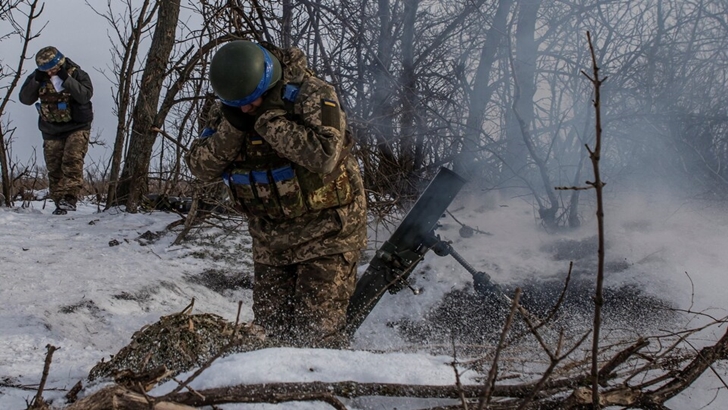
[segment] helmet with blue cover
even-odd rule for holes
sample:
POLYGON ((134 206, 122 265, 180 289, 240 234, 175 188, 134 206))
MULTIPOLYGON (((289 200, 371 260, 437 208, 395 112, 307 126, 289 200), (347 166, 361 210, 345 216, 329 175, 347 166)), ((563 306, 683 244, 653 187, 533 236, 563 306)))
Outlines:
POLYGON ((213 57, 210 65, 209 78, 213 89, 224 105, 239 107, 250 104, 259 98, 281 80, 282 74, 281 64, 273 54, 259 44, 244 40, 236 40, 226 44, 219 49, 213 57))

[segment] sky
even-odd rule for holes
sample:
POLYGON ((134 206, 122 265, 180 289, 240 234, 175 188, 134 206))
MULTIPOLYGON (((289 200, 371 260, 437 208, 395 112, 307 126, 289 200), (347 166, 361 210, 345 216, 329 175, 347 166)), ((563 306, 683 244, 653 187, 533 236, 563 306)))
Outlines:
MULTIPOLYGON (((244 288, 217 292, 190 279, 211 270, 237 272, 250 268, 249 238, 244 229, 229 236, 213 231, 199 233, 194 241, 172 246, 177 233, 171 232, 150 243, 141 238, 143 234, 160 232, 180 216, 162 212, 130 214, 113 209, 100 214, 96 205, 84 200, 77 211, 64 216, 51 215, 53 204, 35 201, 25 208, 0 208, 0 409, 24 409, 41 377, 47 344, 61 348, 54 354, 46 389, 46 399, 59 399, 99 361, 117 353, 136 331, 166 315, 181 311, 195 297, 194 313, 214 313, 234 323, 238 301, 242 301, 241 322, 252 321, 251 292, 244 288), (138 298, 118 297, 124 294, 143 296, 138 298), (212 256, 200 258, 203 251, 212 256)), ((405 324, 423 323, 448 292, 470 287, 470 275, 451 258, 428 254, 412 275, 419 295, 407 290, 385 295, 355 336, 351 350, 273 348, 232 355, 217 361, 191 385, 198 389, 236 384, 306 381, 353 381, 445 385, 455 384, 449 348, 437 350, 436 342, 416 339, 424 335, 437 336, 437 328, 410 326, 409 336, 405 324)), ((607 263, 623 267, 608 271, 606 289, 617 289, 626 284, 640 290, 637 302, 653 297, 675 307, 708 313, 716 317, 726 316, 725 288, 728 282, 724 267, 728 266, 728 212, 715 204, 689 200, 674 201, 653 194, 645 198, 607 197, 607 263)), ((475 268, 486 272, 507 289, 523 285, 525 297, 547 288, 564 276, 569 260, 575 260, 575 278, 591 282, 594 274, 588 267, 593 258, 572 252, 595 235, 596 224, 585 208, 584 225, 579 231, 547 234, 534 218, 534 209, 523 199, 487 197, 455 199, 437 232, 475 268), (478 230, 471 238, 460 237, 458 220, 478 230)), ((628 313, 609 319, 609 309, 605 309, 605 335, 618 338, 700 325, 703 316, 683 315, 666 321, 648 312, 643 321, 630 321, 629 310, 645 313, 640 306, 624 305, 628 313)), ((728 393, 710 370, 691 388, 667 404, 674 409, 724 409, 728 403, 728 393)), ((430 400, 369 398, 344 400, 349 409, 417 409, 434 405, 430 400)), ((579 300, 573 301, 559 325, 576 331, 591 325, 591 316, 579 312, 579 300)), ((289 403, 277 405, 251 404, 221 406, 225 409, 322 409, 320 403, 289 403)), ((698 348, 719 339, 726 329, 715 327, 690 342, 698 348)), ((461 382, 474 385, 477 374, 464 370, 461 382)), ((451 321, 472 320, 475 328, 476 313, 460 314, 451 321)), ((149 393, 159 396, 173 387, 168 382, 149 393)), ((374 232, 370 232, 369 256, 376 245, 374 232)), ((527 378, 528 365, 515 373, 527 378)), ((725 380, 725 365, 715 367, 725 380)), ((85 383, 91 392, 102 386, 85 383)), ((497 329, 485 336, 492 340, 497 329)), ((538 348, 525 343, 521 348, 538 348)), ((582 294, 581 303, 591 296, 582 294)), ((505 363, 502 372, 510 372, 505 363)))

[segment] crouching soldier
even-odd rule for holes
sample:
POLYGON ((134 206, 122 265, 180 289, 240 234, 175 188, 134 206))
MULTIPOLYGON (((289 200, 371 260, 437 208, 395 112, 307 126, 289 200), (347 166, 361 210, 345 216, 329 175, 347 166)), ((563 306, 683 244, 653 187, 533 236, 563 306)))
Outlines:
POLYGON ((38 68, 27 77, 20 90, 19 99, 23 104, 36 106, 39 116, 38 125, 44 141, 43 147, 44 157, 48 173, 50 197, 57 204, 53 214, 62 215, 69 211, 75 211, 77 202, 83 183, 84 158, 88 149, 91 123, 93 119, 91 99, 94 91, 89 75, 54 47, 48 46, 38 51, 35 58, 38 68))
POLYGON ((209 182, 223 177, 236 201, 249 217, 249 231, 253 239, 254 278, 253 309, 256 324, 263 326, 269 335, 294 346, 319 347, 340 347, 346 343, 343 333, 349 299, 355 288, 358 258, 366 243, 366 202, 361 175, 356 160, 350 152, 352 142, 346 132, 346 120, 333 87, 312 75, 302 51, 296 48, 284 50, 241 40, 225 44, 213 57, 210 67, 211 86, 220 100, 207 115, 208 124, 201 137, 192 144, 186 159, 193 175, 209 182))

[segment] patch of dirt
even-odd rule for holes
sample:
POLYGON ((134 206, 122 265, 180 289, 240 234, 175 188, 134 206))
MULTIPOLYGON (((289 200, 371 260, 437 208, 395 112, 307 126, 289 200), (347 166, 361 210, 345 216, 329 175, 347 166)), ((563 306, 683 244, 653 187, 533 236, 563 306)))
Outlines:
MULTIPOLYGON (((4 376, 0 378, 0 387, 22 388, 23 387, 18 378, 16 377, 6 376, 4 376)), ((0 392, 1 395, 3 393, 1 392, 0 392)))
POLYGON ((59 313, 68 314, 74 313, 80 310, 86 309, 93 317, 100 317, 103 311, 91 300, 83 300, 75 304, 63 306, 59 307, 59 313))
POLYGON ((111 297, 118 300, 131 301, 137 302, 141 305, 151 300, 153 296, 159 293, 162 288, 174 291, 178 287, 173 283, 165 281, 161 281, 156 285, 145 286, 138 290, 131 292, 125 291, 112 295, 111 297))
POLYGON ((135 292, 129 292, 123 291, 120 293, 113 295, 112 294, 112 298, 119 300, 142 302, 146 302, 150 300, 153 294, 157 293, 156 290, 150 290, 150 288, 144 288, 140 290, 135 292))
MULTIPOLYGON (((453 342, 459 345, 470 346, 493 345, 497 343, 510 310, 510 303, 500 295, 490 294, 482 295, 469 288, 448 292, 439 305, 425 315, 424 319, 418 322, 404 321, 390 324, 398 329, 406 341, 417 344, 451 346, 453 342)), ((605 287, 603 294, 605 302, 602 309, 602 328, 634 333, 654 329, 656 325, 667 326, 676 315, 668 302, 647 294, 634 285, 605 287)), ((582 334, 592 328, 594 301, 594 282, 585 280, 572 280, 561 305, 545 331, 564 329, 567 337, 582 334)), ((512 296, 517 286, 522 289, 520 303, 534 318, 545 318, 553 309, 563 289, 563 282, 556 280, 543 281, 530 281, 526 283, 504 287, 504 294, 512 296)), ((528 332, 528 327, 518 313, 510 331, 508 340, 512 342, 528 332)))
POLYGON ((153 244, 165 235, 165 231, 152 232, 148 230, 140 235, 137 240, 141 246, 145 246, 153 244))
POLYGON ((188 275, 184 278, 187 282, 202 285, 222 295, 225 291, 241 289, 253 289, 253 278, 251 272, 242 271, 232 272, 220 269, 208 269, 198 274, 192 275, 188 275))
POLYGON ((558 261, 567 260, 573 261, 582 259, 595 258, 597 254, 598 246, 598 238, 597 235, 579 240, 565 239, 557 240, 541 247, 541 251, 552 254, 553 259, 558 261))

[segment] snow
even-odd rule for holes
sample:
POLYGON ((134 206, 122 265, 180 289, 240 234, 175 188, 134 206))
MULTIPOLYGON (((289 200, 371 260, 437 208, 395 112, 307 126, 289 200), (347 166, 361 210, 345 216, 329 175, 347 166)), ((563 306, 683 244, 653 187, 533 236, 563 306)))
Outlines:
MULTIPOLYGON (((51 216, 52 204, 35 201, 26 208, 0 208, 0 409, 24 409, 40 381, 47 345, 57 346, 45 391, 45 399, 60 398, 98 362, 125 346, 134 332, 168 314, 179 312, 195 298, 194 313, 213 313, 235 322, 238 300, 243 303, 240 321, 252 321, 251 291, 238 289, 219 293, 189 279, 211 268, 245 271, 252 265, 248 256, 249 239, 243 229, 235 236, 216 236, 172 246, 177 231, 165 233, 158 240, 146 241, 143 234, 161 232, 180 216, 163 212, 129 214, 115 209, 99 213, 97 206, 84 201, 77 211, 64 216, 51 216), (206 248, 205 241, 216 245, 206 248)), ((348 381, 440 385, 454 385, 455 379, 451 355, 434 353, 403 338, 394 322, 421 319, 449 290, 467 287, 471 276, 451 258, 428 254, 413 276, 415 287, 423 290, 418 296, 407 290, 394 295, 386 294, 356 335, 352 350, 273 348, 232 355, 219 359, 190 385, 198 389, 245 383, 348 381)), ((693 200, 677 203, 653 196, 628 200, 611 198, 607 211, 607 261, 626 261, 626 268, 607 275, 606 285, 631 284, 682 309, 705 312, 717 317, 725 317, 728 256, 728 212, 719 205, 693 200)), ((583 209, 584 225, 579 231, 547 234, 539 224, 530 205, 521 199, 482 198, 458 199, 449 209, 458 220, 487 233, 461 239, 456 221, 447 215, 438 231, 471 265, 490 274, 497 282, 513 286, 531 279, 560 278, 566 273, 569 260, 557 260, 550 250, 557 241, 584 239, 596 235, 596 224, 588 208, 583 209)), ((708 371, 694 386, 667 404, 676 409, 724 409, 728 403, 728 394, 715 373, 708 371)), ((360 398, 344 401, 350 409, 425 408, 443 400, 360 398)), ((224 405, 223 409, 321 409, 321 403, 295 403, 224 405)), ((718 328, 702 335, 695 348, 715 342, 726 329, 718 328)), ((175 388, 174 382, 156 387, 150 394, 158 396, 175 388)), ((463 384, 477 384, 475 372, 466 371, 461 375, 463 384)), ((692 326, 706 320, 687 316, 679 323, 692 326)), ((727 372, 721 363, 715 369, 724 379, 727 372)), ((659 330, 661 323, 655 323, 650 332, 659 330)))

